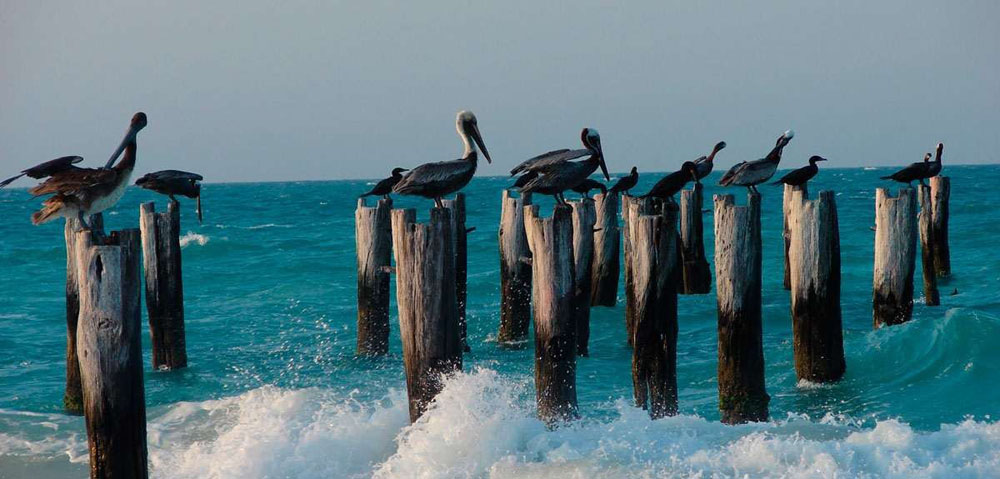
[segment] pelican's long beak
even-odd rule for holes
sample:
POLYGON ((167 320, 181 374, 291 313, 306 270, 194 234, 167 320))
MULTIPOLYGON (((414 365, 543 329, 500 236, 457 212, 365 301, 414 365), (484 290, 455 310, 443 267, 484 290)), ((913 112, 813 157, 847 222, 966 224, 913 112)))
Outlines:
POLYGON ((610 181, 610 176, 605 162, 602 145, 599 138, 595 142, 595 146, 597 150, 598 155, 599 165, 605 177, 606 181, 610 181))
POLYGON ((491 163, 491 158, 489 153, 483 141, 477 125, 474 125, 471 135, 476 144, 483 153, 488 163, 491 163))
POLYGON ((130 126, 124 137, 121 142, 115 150, 106 164, 104 168, 111 168, 126 147, 129 142, 134 142, 137 131, 135 128, 130 126))

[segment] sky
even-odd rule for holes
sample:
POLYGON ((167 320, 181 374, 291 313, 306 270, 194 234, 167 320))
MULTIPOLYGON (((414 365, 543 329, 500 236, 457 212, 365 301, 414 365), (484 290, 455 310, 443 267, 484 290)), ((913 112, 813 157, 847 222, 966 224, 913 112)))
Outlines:
POLYGON ((0 177, 57 156, 77 154, 91 167, 105 163, 136 110, 148 113, 149 125, 140 135, 136 174, 168 168, 200 172, 211 182, 307 180, 385 177, 391 168, 459 158, 463 148, 453 126, 457 110, 474 111, 494 164, 481 163, 478 175, 503 175, 519 161, 555 148, 578 148, 581 127, 598 128, 610 171, 666 171, 706 153, 721 139, 730 145, 717 158, 717 169, 764 156, 781 132, 791 127, 797 134, 784 153, 782 167, 798 167, 815 153, 830 159, 829 166, 900 165, 919 160, 939 141, 945 142, 945 163, 997 163, 1000 149, 1000 2, 993 1, 687 1, 461 2, 303 1, 60 1, 0 0, 0 177))

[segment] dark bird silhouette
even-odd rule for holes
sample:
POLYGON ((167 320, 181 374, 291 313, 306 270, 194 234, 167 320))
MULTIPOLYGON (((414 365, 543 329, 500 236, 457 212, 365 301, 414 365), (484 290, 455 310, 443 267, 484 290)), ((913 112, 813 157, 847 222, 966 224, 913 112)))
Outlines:
POLYGON ((606 179, 610 179, 604 157, 599 134, 596 129, 584 128, 581 137, 590 155, 586 160, 578 161, 569 161, 563 158, 556 161, 536 162, 532 163, 523 169, 517 169, 533 160, 528 160, 514 170, 541 173, 538 177, 530 181, 519 191, 523 193, 530 192, 552 195, 558 203, 565 204, 565 200, 562 195, 564 191, 578 185, 590 176, 599 166, 606 179))
POLYGON ((637 169, 634 165, 629 174, 621 178, 610 188, 610 192, 628 193, 637 183, 639 176, 637 169))
POLYGON ((756 185, 766 182, 773 176, 780 162, 783 149, 794 136, 793 130, 788 130, 777 139, 775 146, 765 158, 753 161, 745 161, 733 166, 720 180, 719 184, 723 186, 745 186, 751 191, 757 193, 756 185))
POLYGON ((673 200, 673 196, 685 186, 690 181, 701 182, 697 175, 697 167, 694 162, 688 161, 683 163, 680 169, 662 178, 653 186, 649 192, 642 196, 644 198, 652 197, 673 200))
POLYGON ((891 175, 880 177, 882 179, 891 180, 902 183, 911 184, 913 180, 917 180, 924 185, 924 179, 929 177, 931 161, 930 163, 931 154, 926 152, 923 162, 912 163, 906 167, 897 171, 891 175))
POLYGON ((581 194, 583 198, 589 198, 589 192, 594 189, 599 189, 603 193, 607 193, 608 190, 605 184, 599 181, 587 178, 575 186, 571 188, 573 191, 581 194))
POLYGON ((125 136, 103 168, 81 168, 73 166, 74 160, 59 159, 54 162, 47 162, 25 171, 38 171, 47 175, 47 180, 28 191, 35 196, 53 195, 43 202, 43 208, 31 215, 33 224, 42 224, 58 217, 78 218, 86 229, 90 227, 85 218, 114 206, 123 195, 135 166, 137 145, 136 141, 137 133, 147 125, 147 119, 145 113, 139 112, 133 116, 125 136), (114 163, 124 151, 121 161, 114 163))
POLYGON ((815 164, 820 161, 827 161, 827 159, 815 155, 810 157, 808 165, 794 170, 784 175, 783 177, 771 183, 775 185, 782 184, 786 184, 794 186, 799 186, 804 184, 814 177, 818 172, 818 166, 815 164))
POLYGON ((478 128, 477 119, 471 111, 459 111, 456 118, 456 129, 464 144, 463 158, 456 160, 423 164, 415 168, 393 187, 392 191, 399 194, 421 196, 434 199, 436 207, 443 207, 442 197, 460 190, 467 185, 474 175, 478 164, 478 155, 477 146, 481 150, 487 161, 491 162, 490 156, 484 144, 478 128))
POLYGON ((941 172, 942 168, 942 163, 943 143, 939 142, 936 147, 936 151, 935 158, 934 162, 930 162, 928 165, 928 176, 925 178, 930 178, 936 176, 941 172))
POLYGON ((4 187, 16 180, 24 176, 31 178, 38 179, 45 178, 62 171, 75 168, 74 164, 81 162, 83 158, 79 156, 66 156, 47 161, 28 169, 24 170, 19 174, 0 182, 0 188, 4 187))
POLYGON ((523 187, 533 180, 539 176, 538 172, 530 171, 518 177, 515 182, 511 187, 513 189, 519 189, 523 187))
POLYGON ((595 135, 599 140, 599 136, 595 129, 584 128, 581 133, 581 141, 585 148, 576 150, 564 149, 554 150, 534 157, 524 161, 511 170, 511 176, 529 172, 534 172, 538 174, 544 173, 571 160, 594 154, 594 149, 588 136, 595 135))
POLYGON ((408 169, 398 167, 391 170, 391 176, 380 181, 369 191, 359 196, 364 197, 376 195, 381 196, 387 200, 392 191, 394 186, 401 181, 403 177, 402 172, 408 171, 408 169))
POLYGON ((199 182, 203 180, 202 176, 198 174, 176 170, 162 170, 144 175, 135 182, 136 186, 168 196, 172 202, 177 202, 175 195, 196 199, 196 210, 199 222, 203 222, 201 194, 201 186, 199 182))
POLYGON ((714 146, 712 151, 707 157, 703 156, 693 161, 695 162, 697 168, 697 172, 699 180, 704 178, 711 173, 714 167, 713 161, 717 153, 727 146, 726 142, 720 141, 714 146))

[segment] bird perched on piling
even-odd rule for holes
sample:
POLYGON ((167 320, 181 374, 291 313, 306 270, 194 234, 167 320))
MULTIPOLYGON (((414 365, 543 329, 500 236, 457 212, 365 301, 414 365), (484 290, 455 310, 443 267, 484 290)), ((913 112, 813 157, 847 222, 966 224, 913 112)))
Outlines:
POLYGON ((637 169, 634 165, 629 174, 619 179, 609 190, 611 192, 628 193, 637 183, 639 176, 637 169))
POLYGON ((697 166, 694 162, 688 161, 683 163, 681 169, 669 174, 661 179, 653 186, 649 192, 642 196, 644 198, 653 197, 673 201, 673 196, 685 186, 689 181, 701 182, 697 175, 697 166))
POLYGON ((827 161, 827 159, 826 159, 816 155, 810 157, 808 165, 794 170, 784 175, 783 177, 776 181, 772 182, 773 185, 784 184, 798 186, 805 184, 818 173, 818 166, 815 164, 820 161, 827 161))
POLYGON ((589 192, 594 189, 599 189, 603 193, 607 193, 608 189, 605 184, 599 181, 587 178, 575 186, 570 189, 575 192, 580 193, 583 198, 589 198, 589 192))
MULTIPOLYGON (((925 153, 924 161, 912 163, 906 167, 897 171, 891 175, 880 177, 880 179, 887 179, 902 183, 911 184, 913 180, 918 180, 921 184, 925 186, 924 179, 931 177, 932 165, 935 163, 930 161, 931 157, 931 153, 925 153)), ((940 165, 936 168, 940 172, 940 165)))
POLYGON ((478 150, 481 150, 488 163, 492 161, 484 144, 478 128, 477 118, 471 111, 459 111, 456 117, 456 129, 465 146, 462 158, 456 160, 422 164, 415 168, 393 187, 392 191, 399 194, 420 196, 433 199, 437 207, 443 208, 442 197, 460 190, 467 185, 474 175, 478 164, 478 150))
POLYGON ((163 170, 146 174, 134 183, 138 186, 168 196, 172 202, 177 202, 175 195, 185 196, 196 200, 196 211, 200 224, 203 219, 202 215, 201 186, 199 182, 203 180, 202 176, 198 174, 176 170, 163 170))
POLYGON ((510 188, 518 190, 539 176, 538 172, 530 171, 523 174, 516 179, 514 183, 510 188))
POLYGON ((43 208, 32 215, 32 222, 36 225, 45 223, 58 217, 78 218, 86 229, 90 227, 85 218, 114 206, 124 193, 135 165, 137 144, 136 139, 138 132, 147 125, 146 115, 142 112, 137 112, 132 118, 126 134, 103 168, 81 168, 74 165, 83 159, 77 156, 64 157, 46 162, 25 170, 19 175, 4 181, 3 186, 23 176, 40 179, 47 178, 44 182, 28 190, 34 197, 52 195, 43 202, 43 208), (122 161, 114 163, 123 152, 122 161))
POLYGON ((606 180, 610 179, 604 157, 599 134, 597 130, 592 128, 584 128, 581 133, 581 139, 585 146, 586 150, 558 150, 537 156, 522 163, 512 170, 512 175, 522 172, 534 172, 540 174, 520 189, 522 193, 534 192, 551 195, 556 199, 557 203, 566 204, 562 195, 564 191, 578 185, 590 176, 599 166, 606 180), (591 155, 586 159, 581 161, 569 161, 587 154, 591 155))
POLYGON ((793 130, 786 130, 777 140, 775 146, 765 158, 753 161, 745 161, 733 166, 720 180, 719 184, 723 186, 744 186, 754 193, 759 193, 755 186, 769 180, 774 174, 780 162, 783 149, 794 136, 793 130))
POLYGON ((385 199, 389 199, 389 195, 392 191, 394 186, 401 181, 403 177, 402 173, 409 170, 405 168, 398 167, 391 170, 391 176, 380 181, 369 191, 359 196, 362 198, 376 195, 381 196, 385 199))
POLYGON ((694 161, 697 168, 698 179, 704 179, 708 174, 710 174, 714 167, 713 161, 717 153, 726 147, 727 145, 725 141, 719 141, 713 148, 713 149, 709 155, 700 157, 694 161))
POLYGON ((936 176, 941 172, 942 168, 942 163, 943 143, 939 142, 936 147, 936 151, 935 158, 934 162, 930 162, 928 166, 928 174, 927 178, 930 178, 936 176))

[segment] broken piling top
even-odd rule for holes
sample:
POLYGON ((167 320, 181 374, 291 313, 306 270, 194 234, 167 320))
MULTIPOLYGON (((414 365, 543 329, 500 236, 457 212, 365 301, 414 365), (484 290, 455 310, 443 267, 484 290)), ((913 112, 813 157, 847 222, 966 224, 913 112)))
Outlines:
POLYGON ((578 356, 589 356, 590 317, 592 274, 592 269, 594 253, 594 231, 596 220, 595 202, 589 198, 584 198, 578 201, 571 201, 573 230, 572 234, 574 263, 574 290, 573 307, 577 329, 578 356))
POLYGON ((595 195, 595 215, 594 250, 592 267, 591 304, 595 306, 607 306, 612 307, 616 305, 620 271, 620 245, 621 239, 618 218, 620 198, 617 192, 609 192, 595 195))
POLYGON ((498 237, 500 258, 501 300, 500 323, 497 340, 500 345, 520 344, 527 337, 531 315, 531 276, 530 251, 524 223, 524 207, 531 204, 531 193, 526 193, 516 198, 511 196, 509 190, 504 190, 502 196, 501 216, 498 237))
POLYGON ((682 294, 706 294, 710 292, 712 278, 710 268, 704 253, 703 206, 703 187, 701 183, 696 183, 692 189, 680 191, 680 233, 682 265, 681 286, 678 291, 682 294))
POLYGON ((920 206, 918 214, 918 229, 920 245, 925 305, 930 306, 936 306, 940 304, 940 297, 937 285, 938 272, 936 267, 937 251, 938 247, 934 230, 934 211, 932 195, 932 188, 928 186, 918 185, 918 201, 920 206))
POLYGON ((357 339, 356 354, 363 356, 374 356, 387 354, 390 328, 389 320, 390 280, 388 270, 391 264, 392 241, 390 213, 392 209, 392 200, 387 198, 379 199, 374 207, 367 206, 365 198, 359 198, 355 216, 355 227, 357 266, 357 298, 358 302, 357 325, 357 339))
POLYGON ((951 272, 949 238, 948 233, 950 189, 950 178, 943 176, 934 176, 929 181, 931 192, 931 203, 933 212, 931 217, 934 248, 934 268, 938 276, 948 276, 951 272))
POLYGON ((911 188, 900 188, 898 197, 893 197, 885 187, 876 189, 875 218, 876 225, 874 251, 873 296, 873 322, 875 329, 884 325, 899 324, 908 321, 912 314, 913 284, 917 234, 917 208, 915 191, 911 188))

